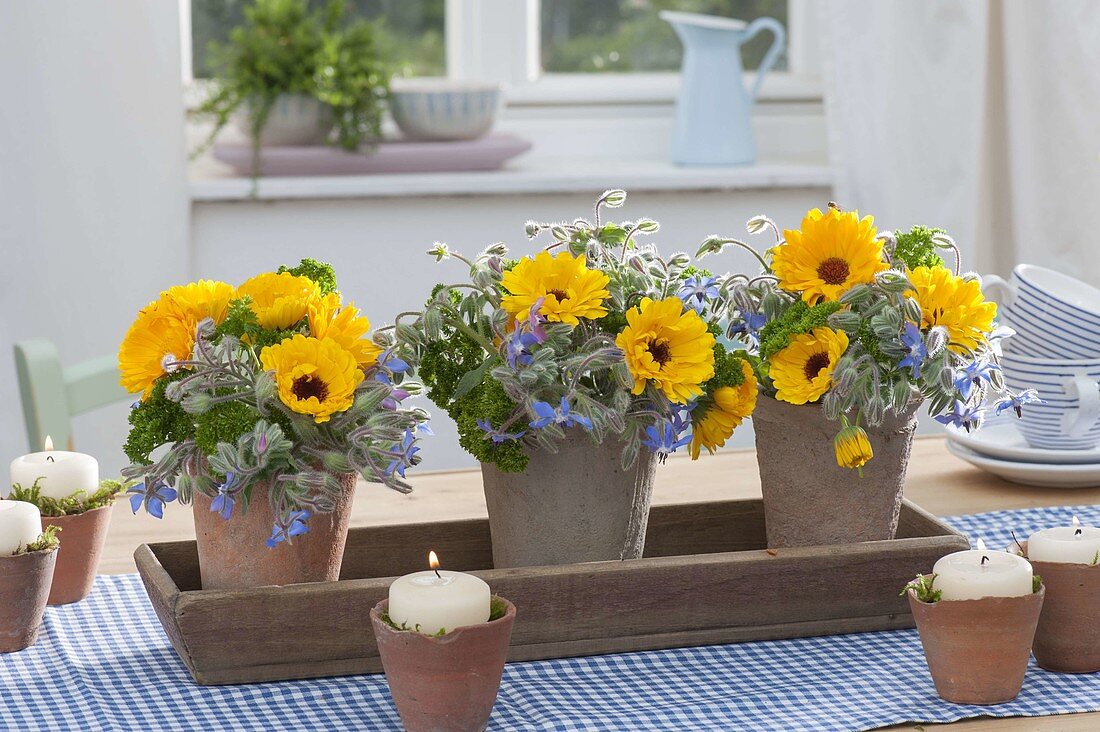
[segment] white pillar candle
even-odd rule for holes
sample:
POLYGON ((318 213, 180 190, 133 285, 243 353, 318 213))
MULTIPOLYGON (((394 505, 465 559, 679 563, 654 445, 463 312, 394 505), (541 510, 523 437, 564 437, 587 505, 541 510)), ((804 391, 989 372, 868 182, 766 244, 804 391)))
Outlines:
POLYGON ((440 630, 451 631, 455 628, 487 622, 490 616, 490 588, 484 581, 470 574, 439 569, 438 560, 434 551, 429 554, 429 563, 432 569, 403 576, 394 581, 389 588, 388 614, 391 621, 398 626, 430 635, 438 634, 440 630))
POLYGON ((95 458, 86 454, 75 452, 54 450, 51 439, 47 437, 44 451, 21 456, 12 461, 10 468, 10 484, 19 484, 27 490, 38 480, 41 496, 57 499, 66 498, 79 491, 84 491, 90 494, 99 489, 99 465, 95 458))
POLYGON ((968 600, 986 597, 1013 597, 1029 595, 1033 590, 1032 567, 1026 559, 1006 552, 986 549, 983 541, 978 539, 978 549, 957 552, 944 556, 935 563, 933 570, 934 576, 933 589, 942 591, 942 600, 968 600))
POLYGON ((26 546, 37 539, 43 532, 40 511, 37 506, 22 501, 0 500, 0 558, 12 555, 18 548, 26 546))
POLYGON ((1078 518, 1074 515, 1071 526, 1056 527, 1039 531, 1029 537, 1027 550, 1029 559, 1035 561, 1082 564, 1100 563, 1100 528, 1081 525, 1078 518))

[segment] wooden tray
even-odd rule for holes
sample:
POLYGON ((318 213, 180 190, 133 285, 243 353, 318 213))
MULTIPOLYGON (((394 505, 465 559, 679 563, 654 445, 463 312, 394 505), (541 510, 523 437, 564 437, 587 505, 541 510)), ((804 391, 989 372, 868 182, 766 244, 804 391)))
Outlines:
POLYGON ((940 556, 969 547, 966 538, 908 501, 903 506, 897 540, 767 551, 761 500, 709 502, 656 507, 652 510, 644 559, 531 568, 491 569, 490 529, 485 519, 351 529, 340 581, 230 591, 201 589, 194 541, 141 545, 134 556, 153 605, 176 651, 199 684, 227 684, 381 672, 368 611, 386 595, 393 577, 424 569, 426 552, 435 548, 447 568, 475 573, 518 607, 510 659, 514 661, 911 627, 914 623, 899 589, 918 572, 928 572, 940 556))

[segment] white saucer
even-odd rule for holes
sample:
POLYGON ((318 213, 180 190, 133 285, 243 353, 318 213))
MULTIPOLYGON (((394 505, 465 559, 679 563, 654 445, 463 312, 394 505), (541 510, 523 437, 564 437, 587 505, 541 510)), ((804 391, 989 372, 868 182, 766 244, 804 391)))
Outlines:
POLYGON ((1085 488, 1100 487, 1100 464, 1061 465, 1023 462, 993 458, 981 455, 954 441, 949 439, 947 443, 948 450, 962 460, 1011 482, 1031 486, 1066 488, 1085 488))
POLYGON ((1100 446, 1087 450, 1059 450, 1030 447, 1015 425, 1014 418, 997 418, 989 421, 980 428, 969 433, 960 427, 948 426, 946 430, 949 441, 953 441, 981 455, 1006 460, 1024 462, 1061 465, 1074 464, 1089 464, 1100 465, 1100 446))

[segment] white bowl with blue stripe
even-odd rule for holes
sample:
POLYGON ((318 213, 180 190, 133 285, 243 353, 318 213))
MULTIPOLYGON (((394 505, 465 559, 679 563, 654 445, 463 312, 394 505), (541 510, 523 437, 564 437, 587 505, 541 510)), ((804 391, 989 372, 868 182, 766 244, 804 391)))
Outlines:
POLYGON ((1005 345, 1008 351, 1035 357, 1056 357, 1074 360, 1100 358, 1100 290, 1082 281, 1053 270, 1028 264, 1015 266, 1010 281, 991 275, 983 279, 985 294, 999 303, 1000 321, 1018 332, 1005 345))
POLYGON ((393 79, 389 96, 389 107, 395 122, 405 137, 414 140, 432 140, 439 141, 476 139, 488 133, 498 117, 503 103, 502 85, 498 83, 484 83, 425 77, 425 78, 393 79))
POLYGON ((1033 387, 1045 404, 1026 404, 1017 425, 1029 445, 1034 448, 1061 450, 1090 450, 1100 444, 1100 358, 1075 360, 1027 356, 1006 352, 1000 358, 1008 388, 1015 392, 1033 387))

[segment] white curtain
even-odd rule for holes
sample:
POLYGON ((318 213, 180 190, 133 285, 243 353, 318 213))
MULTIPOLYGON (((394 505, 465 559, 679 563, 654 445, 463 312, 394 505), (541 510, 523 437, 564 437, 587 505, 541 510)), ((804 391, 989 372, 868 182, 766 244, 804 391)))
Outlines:
POLYGON ((917 3, 898 0, 842 0, 818 3, 816 9, 823 38, 823 66, 830 154, 836 171, 835 195, 841 205, 872 213, 886 227, 903 229, 916 222, 940 226, 952 233, 963 248, 969 269, 1006 274, 1017 261, 1043 264, 1100 285, 1100 253, 1095 216, 1100 197, 1100 8, 1094 0, 938 0, 917 3))
MULTIPOLYGON (((55 341, 66 364, 114 352, 135 313, 162 288, 187 276, 189 207, 185 170, 178 8, 176 2, 127 0, 38 0, 0 4, 0 307, 0 404, 0 480, 6 480, 7 461, 27 450, 12 354, 13 341, 44 336, 55 341)), ((126 404, 103 413, 79 419, 74 426, 76 447, 99 457, 107 476, 123 464, 119 437, 125 434, 126 404)))

